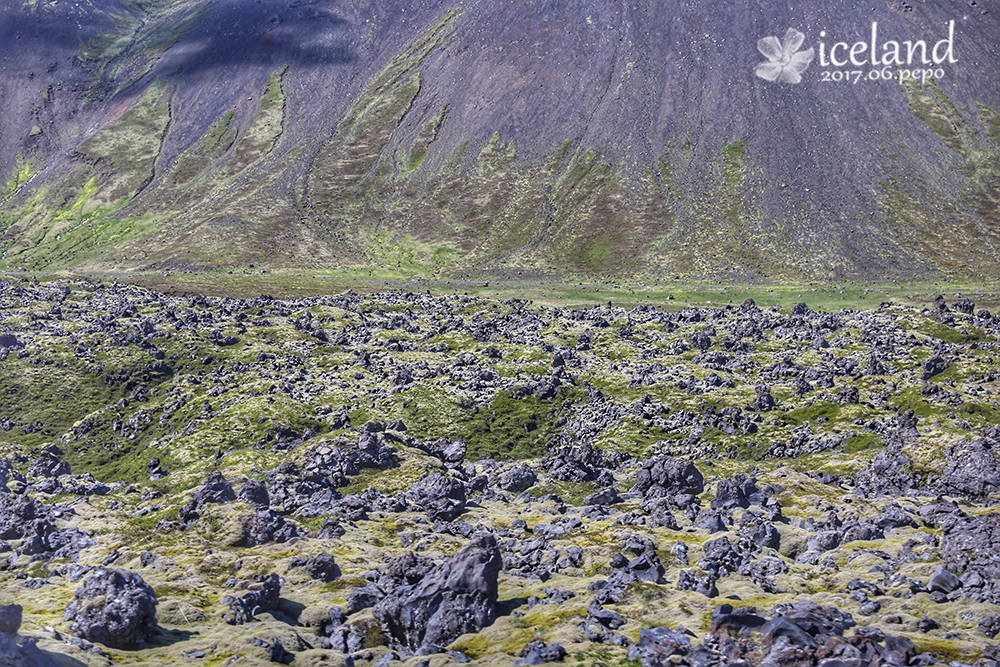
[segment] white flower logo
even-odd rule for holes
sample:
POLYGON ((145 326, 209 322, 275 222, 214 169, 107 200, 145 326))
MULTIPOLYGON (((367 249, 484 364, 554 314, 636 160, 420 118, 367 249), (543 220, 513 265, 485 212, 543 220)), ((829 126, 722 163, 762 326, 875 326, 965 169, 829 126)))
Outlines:
POLYGON ((779 42, 778 37, 770 36, 758 40, 757 48, 769 60, 758 65, 755 72, 758 77, 773 82, 797 84, 801 82, 801 75, 808 67, 814 57, 814 52, 813 48, 803 51, 797 51, 802 45, 805 38, 804 34, 790 27, 784 35, 783 41, 779 42))

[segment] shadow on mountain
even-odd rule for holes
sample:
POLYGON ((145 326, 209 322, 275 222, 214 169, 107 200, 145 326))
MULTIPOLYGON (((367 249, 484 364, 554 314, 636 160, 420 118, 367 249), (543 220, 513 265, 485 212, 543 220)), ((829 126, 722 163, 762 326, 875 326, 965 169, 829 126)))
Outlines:
MULTIPOLYGON (((189 75, 208 69, 235 67, 292 65, 296 67, 309 68, 350 64, 358 59, 350 47, 347 32, 351 26, 350 22, 319 5, 308 5, 306 10, 281 3, 266 2, 247 6, 241 3, 210 7, 197 20, 186 34, 174 36, 176 40, 161 56, 159 71, 169 73, 178 69, 189 75)), ((23 54, 60 51, 63 56, 76 54, 81 44, 115 29, 107 13, 89 12, 77 17, 70 12, 33 14, 11 9, 0 9, 0 59, 18 60, 23 54)), ((155 25, 149 30, 155 40, 172 41, 170 34, 176 27, 166 24, 159 28, 155 25)))
POLYGON ((57 15, 45 16, 27 15, 20 11, 9 9, 0 9, 0 58, 14 58, 24 54, 39 51, 51 51, 57 49, 75 54, 81 41, 85 42, 103 30, 109 29, 112 25, 106 17, 94 16, 89 20, 71 21, 66 17, 57 15))
POLYGON ((208 70, 261 66, 274 67, 286 65, 304 69, 352 64, 359 59, 349 45, 350 22, 336 14, 324 3, 299 6, 295 3, 265 2, 248 6, 233 2, 211 8, 202 15, 189 34, 175 44, 162 56, 158 70, 164 74, 179 68, 182 76, 190 76, 208 70))
POLYGON ((258 66, 275 67, 287 65, 302 69, 353 64, 358 57, 346 44, 326 47, 303 45, 278 35, 273 37, 263 36, 241 43, 235 39, 221 44, 213 43, 198 45, 188 43, 166 55, 159 71, 165 74, 166 67, 178 71, 181 77, 190 76, 211 70, 240 69, 258 66))

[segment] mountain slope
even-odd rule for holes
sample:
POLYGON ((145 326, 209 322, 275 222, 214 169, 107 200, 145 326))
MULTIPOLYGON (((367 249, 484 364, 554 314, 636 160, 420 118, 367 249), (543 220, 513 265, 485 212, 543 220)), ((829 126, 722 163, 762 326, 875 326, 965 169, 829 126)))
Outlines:
POLYGON ((996 276, 1000 201, 1000 21, 989 3, 925 3, 796 2, 780 9, 763 3, 541 2, 394 2, 133 0, 126 2, 9 6, 2 9, 0 171, 10 175, 0 212, 4 266, 103 269, 289 267, 366 269, 383 275, 550 272, 582 276, 881 279, 996 276), (877 56, 889 41, 927 44, 930 59, 950 51, 915 81, 901 79, 905 65, 823 67, 838 40, 846 47, 869 40, 873 22, 878 24, 877 56), (774 83, 755 76, 758 38, 783 35, 789 26, 801 31, 815 55, 800 84, 774 83))

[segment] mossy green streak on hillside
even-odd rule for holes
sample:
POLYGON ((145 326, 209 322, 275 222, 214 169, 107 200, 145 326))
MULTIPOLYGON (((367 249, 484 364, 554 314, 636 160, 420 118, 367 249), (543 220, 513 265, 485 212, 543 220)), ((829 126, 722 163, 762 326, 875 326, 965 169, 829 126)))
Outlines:
POLYGON ((203 9, 194 3, 177 0, 125 0, 120 3, 126 11, 115 17, 115 30, 105 32, 81 45, 79 55, 82 60, 100 61, 113 59, 131 50, 160 51, 173 44, 190 29, 203 9))
POLYGON ((978 104, 977 107, 980 121, 986 129, 987 135, 992 139, 994 143, 1000 146, 1000 114, 995 110, 984 104, 978 104))
POLYGON ((231 147, 236 140, 237 132, 233 125, 236 111, 230 110, 217 120, 209 130, 198 142, 179 157, 167 177, 167 185, 172 186, 183 186, 195 179, 198 175, 231 147))
POLYGON ((96 259, 139 231, 138 221, 107 218, 108 214, 126 203, 150 183, 154 175, 154 165, 170 120, 169 102, 164 98, 164 86, 154 86, 139 100, 81 144, 73 154, 71 171, 60 180, 43 185, 27 205, 8 214, 13 220, 0 242, 5 241, 4 259, 14 265, 37 266, 43 261, 54 261, 64 266, 72 266, 96 259))
MULTIPOLYGON (((222 172, 224 178, 241 172, 257 159, 268 154, 281 133, 284 116, 285 97, 281 87, 282 77, 286 69, 282 69, 270 75, 258 110, 250 124, 240 137, 232 155, 222 172)), ((218 134, 221 128, 213 127, 206 136, 206 142, 214 144, 213 134, 218 134)))
POLYGON ((188 33, 197 24, 208 4, 187 0, 126 0, 121 3, 126 11, 114 17, 115 29, 100 34, 79 47, 78 59, 90 67, 92 75, 84 99, 91 104, 109 99, 117 92, 125 91, 152 68, 156 57, 188 33))
MULTIPOLYGON (((367 240, 356 236, 360 226, 370 235, 382 214, 380 210, 391 191, 393 172, 397 169, 392 156, 383 156, 383 151, 421 88, 418 69, 422 61, 447 35, 459 13, 452 12, 426 33, 402 54, 393 59, 385 69, 369 83, 338 125, 335 136, 316 158, 312 166, 307 193, 309 200, 323 216, 324 231, 339 241, 348 241, 355 256, 360 260, 367 240)), ((424 127, 407 157, 402 159, 404 169, 411 171, 421 162, 443 116, 443 110, 424 127)))
POLYGON ((394 61, 368 86, 340 124, 333 140, 318 156, 312 168, 308 196, 317 210, 324 212, 323 223, 327 230, 354 248, 358 259, 392 268, 388 258, 379 251, 377 230, 384 230, 413 257, 413 270, 435 272, 452 264, 480 269, 541 265, 594 274, 613 274, 638 269, 648 235, 643 222, 621 225, 628 212, 625 189, 617 168, 592 149, 582 149, 568 140, 536 168, 519 164, 516 146, 495 133, 480 149, 470 168, 464 168, 468 144, 461 146, 433 172, 420 168, 448 109, 442 108, 424 124, 411 144, 393 155, 385 151, 421 89, 420 67, 422 60, 447 33, 454 14, 443 20, 394 61))
POLYGON ((160 150, 162 139, 170 119, 169 101, 163 97, 164 87, 158 85, 148 90, 142 101, 134 105, 92 137, 80 145, 76 151, 77 160, 91 168, 100 186, 93 198, 94 202, 114 203, 125 197, 135 196, 152 178, 154 162, 160 150))
POLYGON ((34 157, 25 158, 23 155, 17 155, 15 159, 15 171, 5 185, 5 191, 0 196, 0 201, 4 201, 8 197, 12 195, 20 188, 28 182, 37 171, 34 167, 34 157))
POLYGON ((237 127, 237 114, 233 109, 223 114, 187 149, 171 162, 157 163, 165 172, 154 181, 154 193, 131 201, 126 220, 138 222, 143 234, 133 234, 119 242, 117 255, 104 254, 100 262, 116 265, 149 262, 148 251, 160 249, 166 244, 176 244, 178 235, 188 235, 202 228, 201 242, 175 251, 176 245, 171 246, 171 266, 206 266, 215 261, 251 263, 257 259, 256 253, 265 253, 274 247, 267 245, 289 232, 280 225, 285 220, 268 221, 265 214, 275 208, 259 196, 257 181, 247 181, 246 174, 260 171, 262 163, 271 157, 284 128, 286 97, 282 89, 282 81, 287 68, 281 66, 269 76, 262 90, 259 102, 243 127, 237 127), (243 223, 251 218, 255 223, 252 228, 243 223))
MULTIPOLYGON (((213 193, 227 192, 234 180, 270 156, 283 131, 287 98, 282 89, 283 77, 289 68, 281 67, 271 73, 264 85, 259 102, 244 127, 238 127, 236 110, 232 109, 222 114, 200 137, 173 159, 154 196, 140 202, 139 209, 151 214, 165 216, 177 212, 190 212, 190 205, 204 205, 210 201, 213 193)), ((231 196, 225 201, 231 215, 238 216, 240 212, 237 200, 231 196)), ((176 230, 164 225, 168 233, 176 230)), ((209 216, 211 209, 202 209, 209 216)))
POLYGON ((329 215, 331 228, 341 233, 355 231, 359 221, 375 222, 379 216, 377 206, 381 188, 386 186, 384 171, 367 178, 376 166, 387 167, 388 161, 379 164, 380 153, 420 89, 420 77, 415 72, 378 102, 365 110, 357 125, 342 126, 334 140, 317 159, 313 169, 313 185, 310 189, 310 195, 316 202, 317 208, 329 215))
POLYGON ((942 160, 957 159, 959 171, 965 180, 962 198, 983 223, 978 223, 968 212, 946 203, 924 184, 911 184, 905 189, 895 182, 886 187, 885 207, 900 223, 900 231, 910 247, 926 256, 933 257, 944 267, 957 271, 972 262, 996 266, 996 248, 1000 246, 1000 119, 995 110, 985 104, 978 105, 976 116, 971 118, 958 109, 936 82, 930 81, 925 87, 908 80, 904 86, 911 110, 943 143, 951 153, 942 156, 942 160), (975 244, 966 243, 971 238, 983 239, 975 244))
POLYGON ((406 172, 411 172, 420 167, 427 154, 428 149, 430 145, 436 138, 447 112, 447 107, 444 106, 429 120, 424 124, 412 145, 408 153, 402 161, 406 172))

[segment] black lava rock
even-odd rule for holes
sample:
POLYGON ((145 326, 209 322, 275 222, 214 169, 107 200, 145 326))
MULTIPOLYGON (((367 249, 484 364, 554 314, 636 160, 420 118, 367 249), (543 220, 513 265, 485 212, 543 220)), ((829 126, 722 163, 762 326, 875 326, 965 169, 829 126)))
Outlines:
POLYGON ((72 631, 83 639, 119 649, 140 649, 156 630, 156 597, 152 588, 137 574, 124 570, 100 568, 87 576, 65 609, 62 618, 71 624, 72 631))
POLYGON ((502 566, 501 552, 495 538, 488 533, 473 538, 469 545, 447 559, 416 584, 399 587, 376 605, 373 612, 394 641, 412 650, 432 645, 445 646, 464 633, 477 632, 494 621, 497 614, 498 576, 502 566))
POLYGON ((244 624, 252 621, 256 614, 275 610, 278 606, 280 597, 281 579, 276 573, 272 573, 259 582, 256 589, 248 592, 241 597, 225 596, 219 601, 230 608, 230 613, 224 617, 225 621, 232 625, 244 624))

